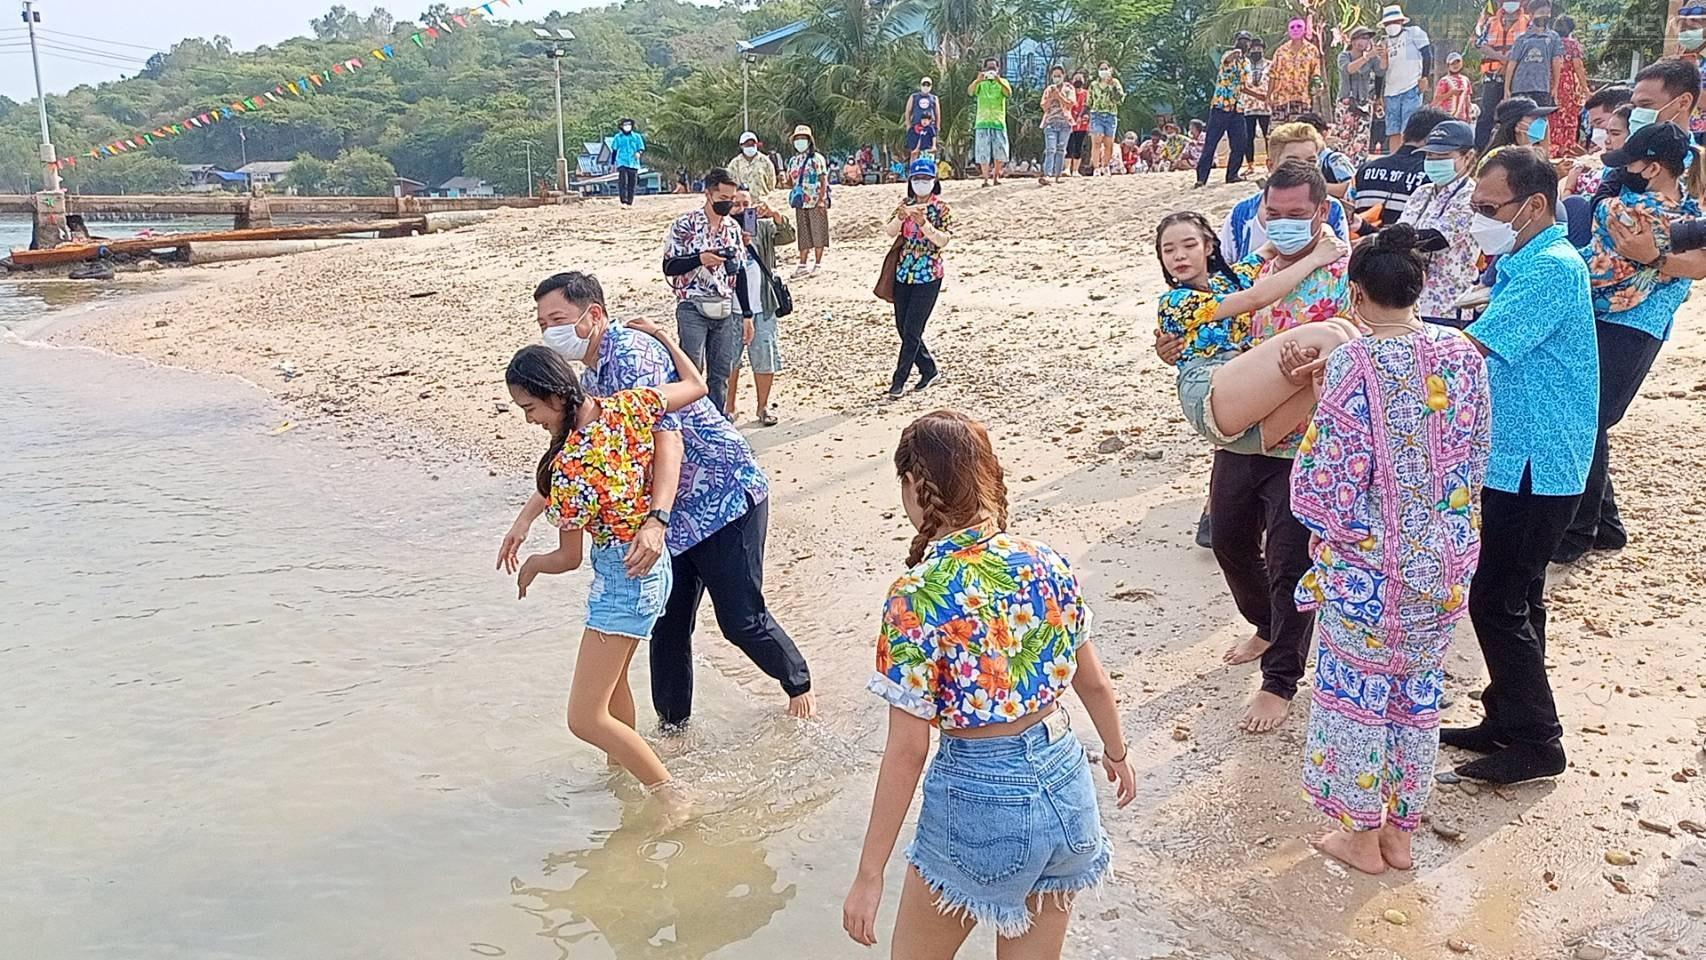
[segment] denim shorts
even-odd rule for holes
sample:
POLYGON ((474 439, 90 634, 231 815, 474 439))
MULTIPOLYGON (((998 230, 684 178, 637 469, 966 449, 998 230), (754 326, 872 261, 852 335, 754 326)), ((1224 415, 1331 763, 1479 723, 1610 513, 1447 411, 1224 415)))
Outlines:
MULTIPOLYGON (((784 368, 779 342, 778 321, 773 313, 762 312, 754 315, 754 336, 746 351, 746 357, 750 362, 753 372, 759 374, 774 374, 782 372, 784 368)), ((737 354, 735 366, 737 370, 743 367, 741 355, 737 354)))
POLYGON ((1262 440, 1260 423, 1253 425, 1236 437, 1227 437, 1220 432, 1210 413, 1214 373, 1238 354, 1230 352, 1224 352, 1213 356, 1188 360, 1179 371, 1177 379, 1177 390, 1182 412, 1188 422, 1201 436, 1220 448, 1239 454, 1263 454, 1267 451, 1262 440))
POLYGON ((594 576, 588 595, 587 629, 643 641, 650 639, 654 625, 663 612, 673 585, 671 561, 667 551, 646 575, 636 578, 628 575, 623 561, 630 546, 624 542, 606 546, 592 546, 590 555, 594 576))
POLYGON ((1421 92, 1419 88, 1414 88, 1404 93, 1384 98, 1385 114, 1385 126, 1388 136, 1401 135, 1409 120, 1422 106, 1421 92))
POLYGON ((1101 824, 1092 774, 1083 745, 1071 731, 1062 711, 1016 735, 978 739, 944 736, 926 775, 916 836, 905 856, 936 896, 936 907, 945 914, 958 914, 995 929, 999 936, 1011 939, 1024 935, 1033 921, 1027 901, 1034 894, 1068 894, 1098 885, 1111 863, 1111 844, 1101 824))
POLYGON ((1006 163, 1009 158, 1009 140, 1005 128, 980 128, 975 128, 974 141, 974 161, 980 165, 995 162, 1006 163))
POLYGON ((1116 133, 1118 118, 1117 114, 1110 112, 1094 112, 1089 115, 1090 125, 1090 133, 1094 136, 1101 136, 1114 137, 1116 133))

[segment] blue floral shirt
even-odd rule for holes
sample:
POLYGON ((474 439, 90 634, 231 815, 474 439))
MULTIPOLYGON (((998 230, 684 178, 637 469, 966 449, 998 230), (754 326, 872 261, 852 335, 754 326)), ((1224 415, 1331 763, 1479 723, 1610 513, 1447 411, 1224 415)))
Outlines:
POLYGON ((1085 639, 1091 618, 1067 561, 1047 546, 986 528, 968 528, 932 543, 923 560, 893 584, 886 603, 877 650, 877 670, 867 686, 893 706, 945 729, 965 729, 1018 720, 1054 703, 1069 686, 1076 670, 1076 651, 1085 639))
POLYGON ((1466 332, 1488 350, 1487 363, 1493 410, 1491 459, 1486 487, 1509 493, 1519 493, 1525 472, 1530 472, 1532 493, 1547 496, 1573 496, 1583 491, 1597 436, 1599 380, 1597 339, 1587 265, 1567 240, 1564 226, 1554 225, 1541 232, 1516 252, 1499 258, 1489 306, 1466 332))
MULTIPOLYGON (((677 412, 663 414, 656 429, 681 432, 684 450, 680 483, 666 540, 672 554, 681 554, 740 517, 768 496, 768 482, 746 440, 708 396, 677 412)), ((591 395, 606 397, 639 387, 657 387, 680 380, 667 350, 654 338, 611 323, 603 338, 596 368, 589 368, 583 375, 583 388, 591 395)))
POLYGON ((1191 362, 1245 349, 1251 343, 1251 316, 1246 314, 1214 320, 1222 299, 1253 285, 1265 262, 1260 256, 1253 255, 1230 265, 1232 277, 1216 270, 1210 273, 1208 291, 1185 287, 1172 288, 1158 300, 1158 327, 1163 334, 1184 338, 1184 350, 1176 364, 1181 371, 1191 362))
POLYGON ((1628 261, 1617 254, 1610 228, 1611 218, 1626 216, 1631 210, 1645 210, 1658 222, 1667 223, 1682 217, 1700 217, 1702 208, 1695 200, 1685 196, 1679 204, 1668 204, 1655 192, 1637 192, 1625 186, 1619 197, 1606 199, 1595 207, 1590 242, 1581 252, 1588 264, 1596 314, 1603 320, 1637 329, 1659 340, 1668 340, 1675 313, 1687 298, 1692 282, 1685 278, 1664 278, 1655 269, 1628 261))

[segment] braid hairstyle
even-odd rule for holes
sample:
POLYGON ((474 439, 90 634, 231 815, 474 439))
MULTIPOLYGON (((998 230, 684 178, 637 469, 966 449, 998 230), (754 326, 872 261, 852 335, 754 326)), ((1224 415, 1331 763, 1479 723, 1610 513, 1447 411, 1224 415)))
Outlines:
POLYGON ((1196 211, 1176 211, 1163 218, 1157 226, 1155 238, 1156 253, 1161 265, 1163 275, 1170 287, 1176 288, 1180 285, 1167 269, 1165 261, 1161 254, 1162 239, 1167 229, 1178 224, 1187 224, 1196 228, 1202 236, 1204 245, 1207 250, 1206 259, 1208 273, 1221 273, 1237 288, 1241 283, 1222 253, 1218 236, 1204 215, 1196 211))
POLYGON ((1005 530, 1008 520, 1008 496, 1001 468, 984 425, 957 411, 940 410, 921 417, 904 430, 894 456, 898 478, 912 477, 923 520, 910 548, 907 566, 920 564, 930 544, 944 535, 990 518, 1000 530, 1005 530))
POLYGON ((536 344, 522 348, 515 354, 506 370, 506 384, 520 389, 540 400, 556 398, 563 404, 563 420, 552 435, 550 443, 538 462, 535 473, 536 488, 541 496, 550 496, 553 463, 573 428, 575 416, 585 399, 585 395, 570 363, 553 348, 536 344))

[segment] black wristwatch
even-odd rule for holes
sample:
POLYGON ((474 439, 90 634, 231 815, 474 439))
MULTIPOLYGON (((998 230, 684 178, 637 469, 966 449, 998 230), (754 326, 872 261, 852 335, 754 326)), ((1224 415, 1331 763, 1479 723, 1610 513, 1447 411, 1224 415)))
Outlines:
POLYGON ((647 520, 655 520, 661 524, 664 528, 668 529, 671 525, 672 515, 671 511, 660 509, 653 509, 647 515, 647 520))

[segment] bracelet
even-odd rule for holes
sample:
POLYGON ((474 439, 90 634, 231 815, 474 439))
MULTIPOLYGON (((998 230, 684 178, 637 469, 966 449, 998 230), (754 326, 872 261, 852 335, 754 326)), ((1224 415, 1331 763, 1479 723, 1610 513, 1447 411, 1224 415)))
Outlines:
POLYGON ((1124 749, 1122 757, 1116 759, 1109 756, 1104 751, 1104 760, 1108 762, 1116 763, 1123 763, 1129 756, 1129 744, 1122 742, 1122 746, 1124 749))

